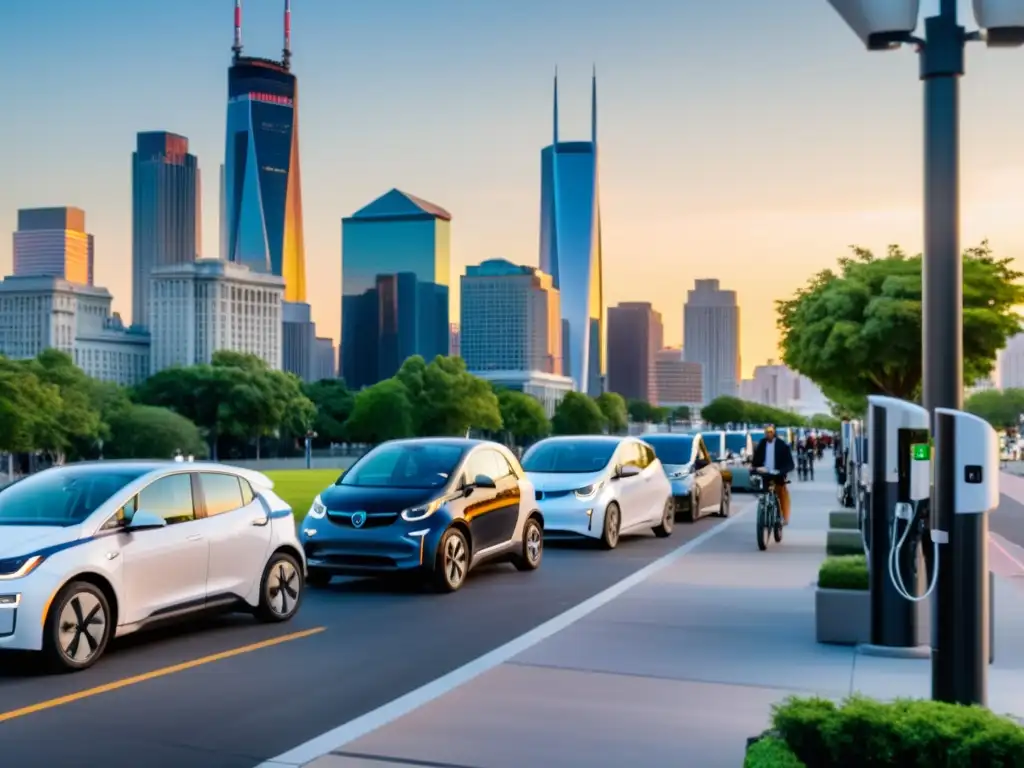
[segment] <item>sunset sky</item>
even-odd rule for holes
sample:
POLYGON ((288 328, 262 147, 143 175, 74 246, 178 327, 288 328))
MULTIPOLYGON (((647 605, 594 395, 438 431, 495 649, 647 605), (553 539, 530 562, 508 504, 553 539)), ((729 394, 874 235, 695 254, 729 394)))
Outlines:
MULTIPOLYGON (((340 219, 394 186, 427 199, 453 212, 453 274, 490 257, 536 265, 538 258, 540 148, 551 139, 551 77, 556 64, 560 73, 562 139, 588 138, 590 67, 598 71, 601 194, 606 302, 651 301, 664 316, 666 342, 680 344, 684 295, 697 277, 717 277, 741 296, 743 373, 777 355, 773 300, 786 296, 855 243, 880 250, 895 241, 916 252, 921 244, 921 87, 913 51, 868 55, 824 0, 428 0, 293 0, 293 68, 300 82, 300 127, 309 295, 320 334, 338 338, 340 306, 340 219)), ((110 288, 124 317, 130 311, 131 153, 139 130, 170 130, 187 136, 203 170, 204 256, 218 255, 218 171, 224 148, 226 84, 232 33, 232 0, 4 2, 0 4, 7 73, 0 81, 0 273, 11 272, 11 233, 20 207, 71 205, 83 207, 97 244, 96 283, 110 288)), ((963 245, 988 237, 998 255, 1024 256, 1024 50, 990 50, 972 45, 962 91, 963 245)), ((279 57, 282 0, 245 0, 245 53, 279 57)), ((939 2, 924 0, 924 13, 933 13, 939 2)))

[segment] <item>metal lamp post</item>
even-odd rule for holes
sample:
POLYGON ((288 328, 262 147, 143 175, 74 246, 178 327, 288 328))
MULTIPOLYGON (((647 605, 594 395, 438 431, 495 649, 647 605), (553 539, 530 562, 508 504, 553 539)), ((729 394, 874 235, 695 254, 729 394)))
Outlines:
MULTIPOLYGON (((915 37, 920 10, 920 0, 827 0, 870 50, 890 50, 910 43, 920 53, 920 77, 924 84, 924 244, 922 286, 923 320, 923 405, 934 413, 934 408, 963 408, 963 266, 959 240, 959 79, 964 73, 964 52, 967 41, 983 40, 991 47, 1015 47, 1024 43, 1024 0, 973 0, 974 14, 982 32, 968 32, 958 21, 957 0, 939 0, 938 14, 925 19, 925 38, 915 37)), ((953 520, 943 549, 935 605, 932 664, 932 695, 937 700, 966 704, 985 704, 986 696, 988 600, 972 598, 980 581, 987 583, 987 519, 985 515, 953 515, 953 483, 940 481, 944 468, 953 467, 953 455, 934 456, 935 480, 932 496, 933 513, 937 518, 953 520)), ((942 454, 952 454, 952 446, 947 445, 942 454)))

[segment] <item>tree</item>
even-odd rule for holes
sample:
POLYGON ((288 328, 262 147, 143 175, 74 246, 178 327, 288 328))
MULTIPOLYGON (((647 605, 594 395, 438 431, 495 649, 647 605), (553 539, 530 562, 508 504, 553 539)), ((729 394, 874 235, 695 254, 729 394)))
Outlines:
POLYGON ((615 433, 622 432, 628 428, 628 413, 625 400, 618 394, 610 392, 604 392, 596 398, 596 404, 605 418, 609 432, 615 433))
POLYGON ((144 458, 172 458, 178 450, 184 455, 191 455, 203 459, 207 453, 207 447, 200 431, 196 425, 184 417, 167 408, 134 404, 114 412, 109 425, 111 438, 105 453, 111 458, 139 459, 144 458))
POLYGON ((316 407, 316 414, 312 428, 318 435, 318 440, 328 444, 344 441, 344 424, 351 414, 354 404, 354 396, 342 379, 325 379, 320 381, 303 386, 303 393, 316 407))
POLYGON ((101 436, 101 422, 99 414, 90 399, 90 378, 75 365, 70 355, 55 349, 46 349, 35 358, 24 363, 40 382, 56 387, 59 393, 56 412, 36 420, 35 448, 46 451, 57 465, 64 462, 68 450, 77 442, 94 443, 101 436))
POLYGON ((1018 428, 1020 416, 1024 411, 1024 389, 1011 388, 1001 392, 997 390, 987 390, 976 393, 969 397, 965 403, 965 410, 986 420, 996 429, 1005 429, 1018 428))
POLYGON ((398 379, 386 379, 362 390, 355 396, 353 410, 345 425, 345 433, 348 440, 358 443, 378 443, 388 440, 414 436, 414 418, 413 407, 406 388, 398 379))
POLYGON ((815 414, 808 420, 808 425, 813 428, 831 432, 835 432, 839 431, 841 427, 841 423, 840 419, 827 414, 815 414))
POLYGON ((669 418, 672 421, 689 421, 691 418, 691 410, 689 406, 684 405, 673 408, 671 412, 669 418))
MULTIPOLYGON (((643 400, 630 400, 627 406, 627 411, 630 419, 636 423, 658 423, 669 422, 673 417, 674 412, 673 409, 655 406, 648 402, 643 400)), ((686 409, 687 419, 689 411, 686 409)))
POLYGON ((738 398, 727 396, 719 396, 701 408, 701 418, 709 424, 716 426, 723 426, 729 424, 739 424, 747 422, 747 404, 738 398))
POLYGON ((201 429, 210 447, 210 454, 215 460, 218 456, 218 444, 221 433, 231 433, 232 428, 224 412, 230 397, 233 385, 231 369, 223 367, 215 368, 210 365, 200 364, 187 367, 177 366, 161 370, 136 387, 132 397, 138 403, 169 408, 193 422, 201 429))
MULTIPOLYGON (((922 256, 908 256, 897 246, 890 246, 886 257, 878 258, 869 250, 853 246, 853 256, 840 259, 838 271, 826 270, 816 275, 790 299, 776 302, 784 363, 816 382, 833 402, 850 402, 876 393, 903 399, 914 399, 919 395, 922 373, 922 256)), ((1024 288, 1018 282, 1023 274, 1012 269, 1012 259, 995 259, 986 240, 964 252, 964 296, 963 319, 964 381, 974 381, 990 374, 997 353, 1021 325, 1014 308, 1024 302, 1024 288)))
POLYGON ((518 444, 523 445, 537 440, 550 434, 551 424, 540 402, 529 394, 512 390, 502 390, 497 393, 500 414, 504 430, 511 434, 518 444))
POLYGON ((43 383, 28 367, 20 362, 0 358, 0 452, 21 453, 33 451, 38 447, 37 437, 41 433, 47 433, 57 430, 55 420, 62 407, 59 389, 55 385, 43 383))
POLYGON ((595 400, 582 393, 574 392, 567 392, 556 408, 552 422, 552 427, 555 434, 564 435, 577 435, 602 434, 607 423, 607 419, 595 400))
POLYGON ((473 428, 498 432, 502 426, 498 399, 489 383, 468 373, 462 358, 438 356, 427 365, 420 356, 412 356, 405 361, 395 377, 405 388, 415 413, 414 429, 416 434, 427 436, 461 435, 473 428))

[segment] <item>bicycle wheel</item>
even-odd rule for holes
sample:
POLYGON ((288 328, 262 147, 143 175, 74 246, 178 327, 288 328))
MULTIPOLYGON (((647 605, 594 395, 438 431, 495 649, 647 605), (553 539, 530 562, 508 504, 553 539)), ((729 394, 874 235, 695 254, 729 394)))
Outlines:
POLYGON ((776 496, 772 503, 773 509, 772 521, 773 520, 772 530, 775 542, 780 543, 783 537, 783 521, 780 504, 776 496))
POLYGON ((763 551, 767 549, 769 539, 770 531, 767 505, 763 497, 759 501, 757 507, 757 542, 759 550, 763 551))

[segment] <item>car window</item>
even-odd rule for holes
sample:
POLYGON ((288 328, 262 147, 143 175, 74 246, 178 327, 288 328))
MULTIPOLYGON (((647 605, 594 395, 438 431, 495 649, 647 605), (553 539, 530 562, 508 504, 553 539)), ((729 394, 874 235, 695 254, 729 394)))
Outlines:
POLYGON ((697 451, 697 458, 711 464, 710 454, 704 441, 702 438, 698 440, 697 451))
POLYGON ((133 496, 129 501, 115 512, 103 525, 100 530, 113 530, 122 528, 129 523, 137 508, 137 496, 133 496))
POLYGON ((622 466, 632 465, 642 469, 644 467, 639 449, 639 444, 632 441, 627 441, 619 448, 619 459, 618 463, 622 466))
POLYGON ((493 475, 497 470, 496 465, 490 461, 489 456, 494 452, 485 450, 479 450, 472 454, 466 464, 465 473, 465 483, 472 483, 478 475, 484 475, 492 479, 498 479, 493 475))
MULTIPOLYGON (((63 466, 42 471, 5 486, 0 492, 0 526, 71 526, 81 523, 126 486, 146 473, 146 468, 127 468, 108 471, 95 465, 85 464, 63 466)), ((5 537, 0 532, 0 542, 5 537)))
POLYGON ((245 507, 254 501, 256 495, 249 482, 243 478, 239 478, 239 483, 241 487, 243 503, 245 507))
POLYGON ((230 474, 205 472, 199 474, 200 487, 202 491, 205 513, 208 517, 240 509, 245 506, 240 485, 237 476, 230 474))
POLYGON ((515 474, 511 466, 505 457, 499 452, 495 450, 489 450, 485 452, 488 454, 488 460, 492 468, 492 478, 496 480, 502 479, 515 474))
POLYGON ((694 437, 687 435, 666 435, 662 436, 651 436, 647 441, 654 450, 656 456, 661 460, 663 464, 681 466, 687 465, 692 462, 694 453, 693 448, 694 437))
POLYGON ((620 444, 612 440, 587 440, 571 441, 559 439, 551 439, 538 442, 527 451, 522 460, 523 469, 527 472, 542 473, 591 473, 603 470, 612 460, 613 456, 617 457, 620 444))
POLYGON ((153 482, 139 493, 137 510, 162 516, 169 525, 194 520, 195 514, 190 473, 182 473, 163 477, 153 482))
POLYGON ((445 486, 461 460, 464 452, 464 445, 433 442, 425 443, 413 443, 396 442, 383 444, 365 455, 337 481, 337 485, 360 487, 384 487, 418 489, 430 489, 445 486))
POLYGON ((656 455, 653 449, 648 445, 641 445, 641 450, 643 451, 645 458, 645 466, 649 466, 653 464, 657 459, 656 455))

